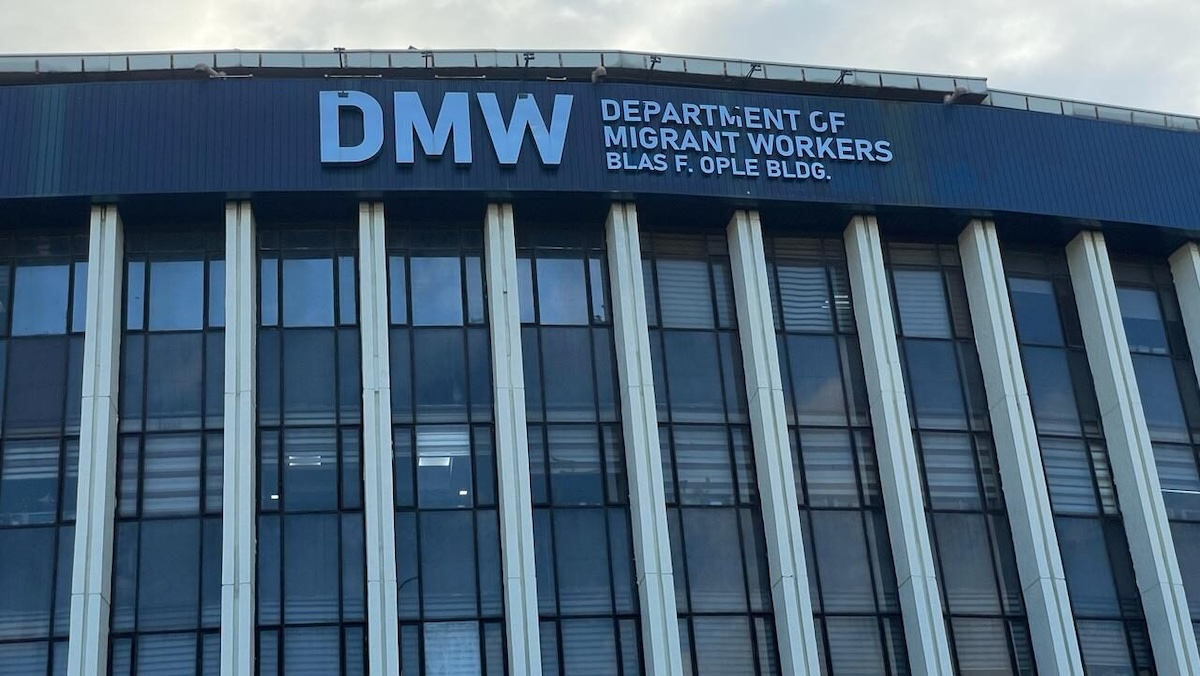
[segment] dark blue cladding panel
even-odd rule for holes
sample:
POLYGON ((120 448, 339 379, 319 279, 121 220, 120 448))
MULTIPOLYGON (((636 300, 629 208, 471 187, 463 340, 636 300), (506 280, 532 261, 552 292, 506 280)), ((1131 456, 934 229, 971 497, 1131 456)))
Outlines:
MULTIPOLYGON (((985 107, 798 96, 649 85, 473 81, 199 79, 179 81, 0 87, 0 198, 161 193, 248 193, 282 191, 397 191, 414 190, 565 191, 695 195, 735 198, 930 207, 1029 213, 1200 230, 1200 134, 985 107), (769 178, 705 175, 696 164, 701 153, 689 153, 693 172, 616 172, 606 168, 602 98, 843 112, 847 121, 839 136, 890 141, 895 158, 890 163, 826 160, 830 180, 787 181, 769 178), (395 164, 392 93, 416 90, 433 118, 446 91, 496 92, 507 120, 518 95, 531 94, 548 121, 554 94, 573 94, 574 100, 561 166, 543 167, 531 139, 527 137, 517 166, 503 168, 496 159, 481 112, 471 99, 473 164, 459 167, 446 158, 419 158, 414 166, 395 164), (320 161, 318 94, 339 87, 364 91, 382 103, 386 142, 377 157, 358 165, 323 165, 320 161)), ((744 138, 737 157, 748 157, 744 138)), ((814 135, 806 127, 794 133, 814 135)))

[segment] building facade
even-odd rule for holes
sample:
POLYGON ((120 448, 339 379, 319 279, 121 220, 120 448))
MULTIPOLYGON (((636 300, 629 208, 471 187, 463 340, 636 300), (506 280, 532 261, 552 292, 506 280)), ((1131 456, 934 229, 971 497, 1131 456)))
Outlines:
POLYGON ((537 676, 1200 675, 1200 219, 1200 119, 990 91, 985 80, 624 53, 337 52, 0 56, 0 519, 0 676, 29 676, 537 676))

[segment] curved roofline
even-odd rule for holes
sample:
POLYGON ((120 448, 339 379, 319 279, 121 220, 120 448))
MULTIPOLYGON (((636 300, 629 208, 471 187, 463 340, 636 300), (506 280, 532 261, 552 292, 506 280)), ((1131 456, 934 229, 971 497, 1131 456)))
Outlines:
POLYGON ((101 80, 144 80, 207 77, 220 78, 320 76, 331 77, 473 78, 571 80, 589 79, 597 67, 604 67, 606 80, 627 81, 916 101, 941 101, 951 95, 955 104, 984 105, 1083 118, 1200 132, 1200 117, 989 89, 985 77, 888 71, 616 50, 559 50, 537 51, 507 50, 359 50, 336 48, 329 50, 254 50, 0 55, 0 84, 28 84, 101 80))

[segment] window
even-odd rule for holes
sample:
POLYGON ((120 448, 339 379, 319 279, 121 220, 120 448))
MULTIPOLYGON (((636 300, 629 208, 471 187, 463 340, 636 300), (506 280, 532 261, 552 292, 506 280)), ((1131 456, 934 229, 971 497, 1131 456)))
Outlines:
POLYGON ((928 520, 954 659, 960 673, 1034 674, 1033 656, 996 456, 992 442, 981 372, 975 349, 958 251, 954 246, 887 244, 886 259, 895 302, 902 362, 912 416, 914 440, 922 472, 928 520))
POLYGON ((728 254, 723 237, 642 234, 642 247, 646 289, 668 518, 685 672, 697 676, 767 676, 779 673, 762 515, 757 491, 728 254))
POLYGON ((543 671, 547 675, 639 676, 642 672, 639 611, 636 593, 628 494, 618 404, 612 324, 608 312, 606 263, 601 230, 578 227, 560 229, 531 226, 518 229, 518 265, 530 461, 543 671))
POLYGON ((387 231, 390 321, 390 342, 396 509, 396 550, 398 571, 401 668, 404 673, 455 676, 502 676, 507 672, 493 423, 490 339, 485 312, 482 218, 477 225, 440 224, 430 228, 389 223, 387 231))
POLYGON ((111 673, 115 676, 214 675, 220 671, 222 448, 224 361, 223 232, 215 228, 195 234, 131 230, 125 235, 126 251, 119 421, 117 516, 115 533, 110 640, 111 673))
POLYGON ((0 556, 0 671, 13 674, 47 676, 66 672, 78 465, 84 317, 86 313, 86 236, 0 237, 0 489, 0 552, 21 554, 0 556))
POLYGON ((781 237, 766 237, 767 264, 784 387, 786 409, 807 555, 809 585, 819 633, 822 667, 828 673, 904 674, 908 666, 895 576, 870 425, 865 378, 855 328, 848 274, 841 241, 781 237))
POLYGON ((1200 530, 1200 394, 1169 268, 1165 261, 1138 259, 1116 259, 1113 263, 1118 299, 1155 458, 1159 480, 1172 529, 1178 562, 1183 576, 1193 623, 1200 633, 1200 559, 1196 555, 1195 542, 1200 530))
POLYGON ((357 231, 349 227, 266 226, 259 232, 260 302, 258 401, 259 498, 257 575, 258 671, 264 676, 304 673, 325 675, 360 676, 366 674, 364 526, 363 505, 360 338, 357 314, 357 231))

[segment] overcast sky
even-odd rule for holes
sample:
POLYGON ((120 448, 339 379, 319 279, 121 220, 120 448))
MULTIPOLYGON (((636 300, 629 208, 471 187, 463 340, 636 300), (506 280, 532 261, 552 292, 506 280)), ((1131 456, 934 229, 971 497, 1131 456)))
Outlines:
POLYGON ((403 48, 624 49, 851 67, 984 76, 994 88, 1200 115, 1200 0, 559 0, 102 0, 0 0, 0 53, 214 49, 256 49, 403 48))

